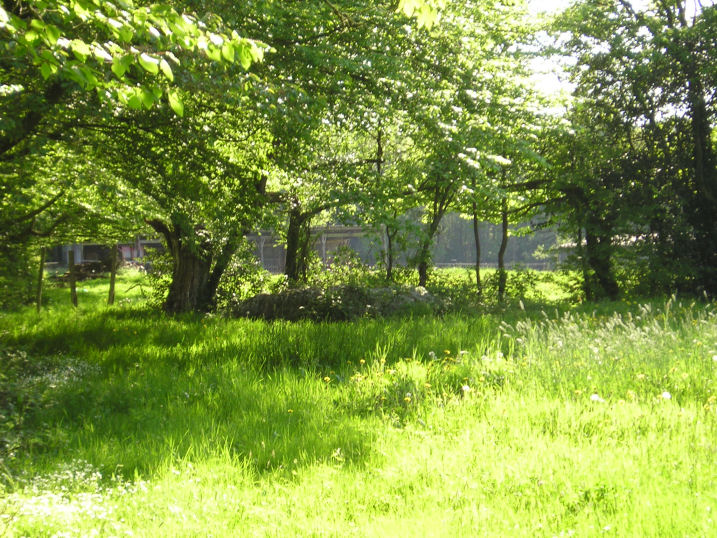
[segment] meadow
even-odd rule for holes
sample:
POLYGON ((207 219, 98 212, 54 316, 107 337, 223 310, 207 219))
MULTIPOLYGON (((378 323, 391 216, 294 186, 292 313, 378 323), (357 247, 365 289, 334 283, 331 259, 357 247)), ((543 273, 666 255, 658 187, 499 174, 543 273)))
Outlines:
POLYGON ((47 305, 39 315, 32 308, 0 314, 0 536, 717 536, 717 309, 715 303, 678 297, 581 305, 535 301, 475 311, 342 322, 270 322, 208 315, 168 318, 147 306, 142 275, 126 274, 119 280, 117 305, 105 307, 106 279, 79 284, 80 308, 70 307, 67 289, 47 289, 47 305))

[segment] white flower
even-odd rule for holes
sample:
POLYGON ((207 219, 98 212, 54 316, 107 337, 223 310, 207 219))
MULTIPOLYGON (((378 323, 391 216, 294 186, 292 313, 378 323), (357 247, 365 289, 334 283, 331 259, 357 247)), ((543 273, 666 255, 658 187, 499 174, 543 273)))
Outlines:
POLYGON ((670 400, 672 397, 672 395, 667 391, 666 391, 661 394, 661 398, 665 399, 666 400, 670 400))
POLYGON ((462 391, 465 393, 469 392, 471 391, 471 387, 467 385, 463 385, 462 387, 462 391))
POLYGON ((595 393, 590 396, 590 400, 594 402, 605 402, 605 400, 596 393, 595 393))

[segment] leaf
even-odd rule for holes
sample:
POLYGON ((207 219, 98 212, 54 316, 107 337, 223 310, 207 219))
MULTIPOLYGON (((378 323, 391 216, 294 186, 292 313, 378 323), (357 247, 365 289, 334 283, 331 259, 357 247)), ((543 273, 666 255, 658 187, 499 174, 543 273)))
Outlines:
POLYGON ((108 61, 112 61, 113 57, 100 45, 94 43, 92 51, 95 57, 102 62, 108 61))
POLYGON ((47 38, 49 44, 54 46, 57 42, 61 35, 61 31, 56 26, 52 25, 47 25, 45 30, 47 38))
POLYGON ((44 79, 48 79, 51 76, 52 72, 52 68, 50 64, 48 63, 44 63, 44 61, 41 65, 40 69, 41 73, 44 79))
POLYGON ((141 53, 138 59, 141 66, 148 72, 155 75, 159 73, 159 60, 145 53, 141 53))
POLYGON ((429 30, 430 30, 436 20, 437 16, 437 12, 427 5, 423 5, 418 11, 416 17, 417 23, 419 28, 424 27, 429 30))
POLYGON ((119 35, 121 40, 125 42, 130 42, 132 39, 134 32, 133 28, 131 26, 125 25, 119 31, 119 35))
POLYGON ((142 96, 141 92, 139 93, 135 92, 128 100, 128 105, 132 108, 136 110, 138 110, 142 108, 142 96))
POLYGON ((130 97, 129 98, 127 90, 128 89, 124 88, 117 91, 117 97, 120 103, 127 105, 130 97))
POLYGON ((70 44, 72 50, 75 55, 80 61, 84 62, 91 53, 89 46, 83 41, 78 39, 73 39, 70 44))
POLYGON ((174 80, 174 76, 171 68, 169 64, 165 59, 161 59, 159 64, 159 68, 160 68, 162 72, 169 81, 173 81, 174 80))
POLYGON ((128 55, 122 57, 114 57, 112 63, 111 69, 118 79, 122 79, 125 73, 129 67, 131 63, 132 57, 128 55))
POLYGON ((167 51, 165 54, 166 58, 167 57, 171 60, 177 65, 180 65, 180 61, 179 60, 171 51, 167 51))
POLYGON ((153 92, 146 88, 142 88, 142 102, 145 108, 149 109, 154 105, 155 99, 153 92))
POLYGON ((264 54, 264 50, 256 45, 257 44, 252 44, 250 48, 251 54, 254 61, 255 62, 260 62, 263 60, 264 54))
POLYGON ((34 30, 29 30, 24 34, 25 38, 25 39, 28 43, 32 43, 38 39, 39 37, 38 33, 34 30))
POLYGON ((172 109, 178 116, 183 117, 184 113, 184 107, 181 99, 177 90, 170 90, 168 93, 168 98, 169 104, 172 109))
POLYGON ((252 56, 251 51, 249 46, 242 43, 239 47, 239 55, 241 64, 244 69, 247 70, 250 68, 252 61, 252 56))
POLYGON ((225 42, 222 47, 221 49, 222 55, 226 60, 233 63, 234 61, 234 48, 231 43, 227 42, 225 42))
POLYGON ((88 15, 88 11, 82 6, 81 6, 79 2, 74 2, 72 5, 73 9, 75 13, 80 19, 84 21, 87 19, 88 15))
POLYGON ((209 46, 206 52, 207 57, 217 62, 221 62, 222 60, 222 56, 221 51, 220 49, 213 46, 209 46))
POLYGON ((0 28, 2 28, 10 21, 8 13, 5 10, 4 8, 0 7, 0 28))
POLYGON ((78 65, 77 69, 81 71, 85 81, 84 87, 89 90, 94 88, 98 86, 99 82, 92 69, 85 65, 78 65))
POLYGON ((396 11, 402 11, 407 17, 411 17, 416 7, 416 3, 415 0, 400 0, 399 5, 396 11))

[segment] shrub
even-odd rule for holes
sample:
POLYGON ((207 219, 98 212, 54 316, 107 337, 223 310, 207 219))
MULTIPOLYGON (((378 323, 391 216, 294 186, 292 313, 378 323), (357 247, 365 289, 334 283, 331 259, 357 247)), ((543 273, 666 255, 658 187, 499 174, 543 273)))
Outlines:
POLYGON ((422 288, 398 287, 367 288, 354 285, 342 285, 324 289, 313 287, 297 289, 288 289, 275 294, 262 293, 234 305, 227 312, 231 316, 256 318, 269 320, 282 319, 292 321, 303 319, 335 321, 343 321, 363 317, 391 316, 396 315, 420 315, 434 313, 444 313, 447 307, 445 301, 431 294, 422 288))
POLYGON ((30 250, 23 246, 13 245, 3 246, 4 251, 0 255, 0 308, 5 310, 18 307, 28 303, 33 295, 33 285, 36 275, 38 258, 30 254, 30 250))

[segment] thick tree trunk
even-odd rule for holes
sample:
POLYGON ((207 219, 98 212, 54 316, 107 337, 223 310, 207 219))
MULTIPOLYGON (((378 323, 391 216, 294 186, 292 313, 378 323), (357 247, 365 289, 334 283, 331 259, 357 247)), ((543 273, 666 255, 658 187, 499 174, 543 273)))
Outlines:
POLYGON ((196 252, 183 244, 173 255, 174 261, 173 277, 164 306, 166 312, 172 314, 195 311, 201 311, 207 309, 209 300, 207 286, 210 274, 211 259, 196 252))
POLYGON ((472 218, 474 239, 476 251, 475 260, 475 264, 476 284, 477 294, 479 298, 482 296, 482 287, 480 267, 481 259, 481 247, 479 231, 478 209, 476 202, 473 202, 472 207, 473 213, 472 218))
POLYGON ((189 234, 196 234, 200 229, 182 230, 180 222, 173 222, 171 229, 162 221, 156 219, 147 221, 156 231, 164 236, 168 249, 173 261, 173 272, 168 294, 164 304, 164 310, 169 314, 200 311, 207 311, 213 304, 216 287, 212 288, 213 282, 221 277, 220 271, 211 279, 212 255, 208 244, 196 245, 187 239, 197 239, 189 234))
POLYGON ((301 244, 298 261, 298 271, 302 282, 306 283, 308 279, 308 265, 310 253, 312 245, 311 238, 311 219, 307 218, 303 224, 300 244, 301 244))
POLYGON ((44 269, 46 254, 46 250, 43 246, 40 250, 40 260, 38 270, 38 275, 36 291, 36 298, 37 312, 41 312, 43 288, 44 269))
POLYGON ((74 307, 78 307, 78 302, 76 284, 76 276, 75 261, 74 250, 70 250, 68 253, 69 276, 70 294, 71 302, 74 307))
POLYGON ((502 201, 501 208, 502 225, 501 228, 501 242, 498 254, 498 298, 499 302, 504 303, 507 278, 505 267, 505 260, 504 260, 508 242, 508 207, 507 198, 504 197, 502 201))

